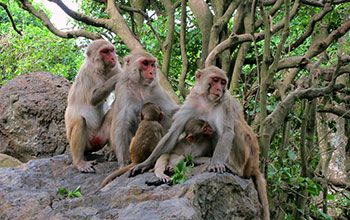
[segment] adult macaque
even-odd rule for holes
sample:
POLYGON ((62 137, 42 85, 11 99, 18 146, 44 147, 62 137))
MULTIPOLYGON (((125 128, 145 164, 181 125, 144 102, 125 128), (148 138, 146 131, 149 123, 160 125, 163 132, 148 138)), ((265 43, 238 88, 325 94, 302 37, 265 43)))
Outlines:
POLYGON ((171 178, 163 172, 167 171, 172 172, 174 167, 182 160, 186 160, 185 159, 187 155, 191 155, 194 162, 201 157, 206 157, 211 156, 213 151, 212 144, 213 135, 215 132, 206 121, 198 119, 190 119, 185 126, 185 132, 186 136, 180 139, 173 150, 170 154, 164 154, 160 156, 156 162, 154 172, 157 177, 164 182, 168 182, 171 178))
POLYGON ((112 180, 128 171, 131 167, 144 161, 150 155, 157 144, 162 137, 164 133, 162 125, 160 123, 164 116, 164 114, 157 105, 151 103, 147 103, 143 105, 139 116, 141 121, 135 135, 132 139, 129 150, 131 158, 132 163, 120 169, 115 171, 105 178, 100 188, 101 188, 108 184, 112 180))
POLYGON ((259 196, 263 209, 263 219, 269 219, 269 210, 266 192, 266 184, 262 174, 259 170, 259 148, 256 137, 244 119, 241 105, 236 100, 227 90, 227 77, 225 71, 213 66, 198 71, 196 75, 197 80, 191 92, 184 103, 179 110, 173 117, 173 123, 170 129, 160 141, 148 159, 130 169, 129 175, 132 176, 147 169, 151 168, 155 161, 163 154, 171 152, 173 149, 179 136, 182 132, 187 121, 196 117, 207 121, 216 132, 215 149, 209 165, 208 170, 214 172, 224 172, 227 168, 241 177, 248 178, 252 177, 257 187, 259 196))
POLYGON ((106 99, 113 90, 118 80, 120 69, 120 65, 116 57, 114 45, 102 39, 91 42, 87 48, 86 54, 87 56, 76 77, 75 81, 69 91, 68 98, 68 104, 65 113, 66 134, 70 145, 70 149, 74 165, 82 172, 94 172, 93 165, 96 161, 84 161, 84 153, 100 150, 108 141, 111 115, 106 113, 106 99))
POLYGON ((160 86, 158 76, 160 73, 157 67, 157 61, 155 57, 145 51, 140 49, 132 50, 132 53, 125 58, 125 64, 122 73, 115 89, 116 99, 112 106, 113 118, 111 128, 111 144, 117 156, 118 164, 122 167, 128 164, 130 156, 129 157, 128 149, 131 139, 134 135, 138 126, 138 113, 144 103, 151 102, 160 107, 164 113, 164 119, 160 122, 167 131, 171 124, 171 118, 172 116, 178 108, 178 107, 165 90, 160 86))

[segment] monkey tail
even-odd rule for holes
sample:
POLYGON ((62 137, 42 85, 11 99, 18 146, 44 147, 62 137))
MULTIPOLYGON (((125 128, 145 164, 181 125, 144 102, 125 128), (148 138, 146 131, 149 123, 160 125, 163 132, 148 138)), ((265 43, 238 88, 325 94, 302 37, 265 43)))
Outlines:
POLYGON ((118 177, 126 172, 132 167, 135 165, 132 163, 120 169, 113 172, 104 179, 100 187, 98 188, 101 189, 105 186, 111 181, 117 177, 118 177))
POLYGON ((266 190, 266 182, 262 174, 258 169, 255 173, 254 178, 255 183, 258 191, 258 195, 261 203, 262 205, 263 213, 263 220, 270 220, 270 216, 269 207, 266 190))

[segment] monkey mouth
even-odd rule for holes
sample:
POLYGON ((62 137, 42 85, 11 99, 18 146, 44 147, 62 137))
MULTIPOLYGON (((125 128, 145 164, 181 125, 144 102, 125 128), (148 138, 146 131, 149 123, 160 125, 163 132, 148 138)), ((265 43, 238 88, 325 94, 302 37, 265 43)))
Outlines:
POLYGON ((152 78, 145 78, 145 81, 149 84, 151 84, 152 83, 154 79, 152 78))
POLYGON ((219 96, 221 95, 212 93, 208 96, 214 101, 215 101, 219 99, 221 97, 219 96))

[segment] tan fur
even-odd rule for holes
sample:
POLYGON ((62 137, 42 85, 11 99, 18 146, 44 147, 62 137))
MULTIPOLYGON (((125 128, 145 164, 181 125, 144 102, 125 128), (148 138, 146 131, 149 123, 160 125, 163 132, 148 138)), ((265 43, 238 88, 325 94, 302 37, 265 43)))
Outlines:
POLYGON ((263 207, 263 219, 269 219, 269 210, 267 198, 265 181, 259 170, 259 148, 257 139, 249 126, 244 119, 242 107, 234 97, 230 95, 227 86, 228 79, 224 71, 214 66, 211 66, 199 71, 196 75, 197 80, 193 88, 184 103, 174 116, 172 125, 168 133, 166 133, 148 159, 130 169, 130 175, 134 175, 147 169, 151 168, 155 161, 163 154, 167 154, 173 150, 176 144, 178 138, 182 132, 186 123, 192 118, 198 117, 208 122, 213 129, 217 132, 215 143, 214 150, 208 169, 211 172, 225 172, 227 168, 236 173, 241 177, 246 178, 252 177, 258 189, 259 197, 263 207))
POLYGON ((84 153, 99 150, 108 142, 110 122, 110 116, 106 117, 106 111, 105 100, 114 88, 118 78, 118 74, 121 70, 114 51, 114 46, 105 40, 96 40, 89 45, 86 52, 87 57, 84 63, 81 67, 73 84, 69 91, 68 98, 68 103, 65 114, 66 132, 70 147, 73 163, 81 172, 94 172, 93 165, 95 161, 84 161, 84 153), (110 52, 110 57, 114 58, 115 64, 108 63, 100 54, 100 51, 107 48, 113 52, 110 52), (90 141, 100 144, 91 145, 90 141))
POLYGON ((170 177, 163 173, 167 170, 172 170, 181 160, 185 160, 187 155, 191 155, 194 161, 195 160, 200 157, 212 156, 212 137, 214 132, 207 122, 203 120, 197 119, 191 119, 186 123, 185 128, 186 137, 182 138, 177 144, 173 150, 170 154, 164 154, 159 157, 156 162, 154 172, 157 177, 164 182, 168 182, 170 179, 170 177), (210 129, 210 132, 206 131, 210 129))
POLYGON ((163 135, 163 127, 159 122, 163 117, 159 107, 151 103, 146 103, 143 107, 141 111, 141 118, 143 118, 136 133, 131 142, 129 149, 130 154, 132 163, 120 169, 115 171, 105 178, 101 185, 100 189, 101 188, 108 184, 112 180, 128 171, 131 167, 144 161, 150 155, 157 144, 163 135))
POLYGON ((115 90, 116 98, 112 106, 113 116, 110 135, 111 145, 116 154, 119 166, 122 167, 129 163, 130 157, 128 150, 132 137, 134 136, 139 124, 138 117, 138 113, 140 110, 143 103, 150 102, 154 103, 161 108, 165 115, 161 123, 164 129, 167 130, 171 124, 171 118, 172 116, 178 108, 178 107, 163 88, 160 86, 158 77, 161 73, 157 67, 157 61, 155 57, 143 50, 138 49, 132 51, 131 54, 125 57, 125 64, 120 79, 117 84, 115 90), (147 82, 145 79, 145 72, 140 65, 141 59, 148 59, 152 61, 155 61, 154 78, 152 82, 147 82))

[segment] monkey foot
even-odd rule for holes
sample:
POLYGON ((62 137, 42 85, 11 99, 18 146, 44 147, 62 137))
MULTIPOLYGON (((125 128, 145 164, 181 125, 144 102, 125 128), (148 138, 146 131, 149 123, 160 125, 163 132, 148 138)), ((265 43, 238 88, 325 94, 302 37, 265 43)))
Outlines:
POLYGON ((224 165, 222 164, 217 164, 215 165, 210 165, 208 168, 209 171, 211 172, 215 172, 222 173, 226 171, 226 169, 224 165))
POLYGON ((156 175, 159 179, 160 180, 165 183, 169 182, 170 181, 170 177, 167 175, 163 174, 160 174, 156 175))
POLYGON ((96 163, 96 161, 83 161, 76 165, 76 166, 80 172, 85 173, 95 173, 95 169, 93 168, 93 165, 97 164, 96 163))
POLYGON ((138 174, 143 173, 150 167, 146 165, 143 165, 142 163, 137 165, 136 165, 130 169, 128 173, 128 177, 132 177, 137 175, 138 174))
POLYGON ((114 152, 112 151, 110 152, 106 154, 105 153, 104 159, 105 157, 105 160, 110 162, 113 161, 117 161, 117 158, 114 152))

